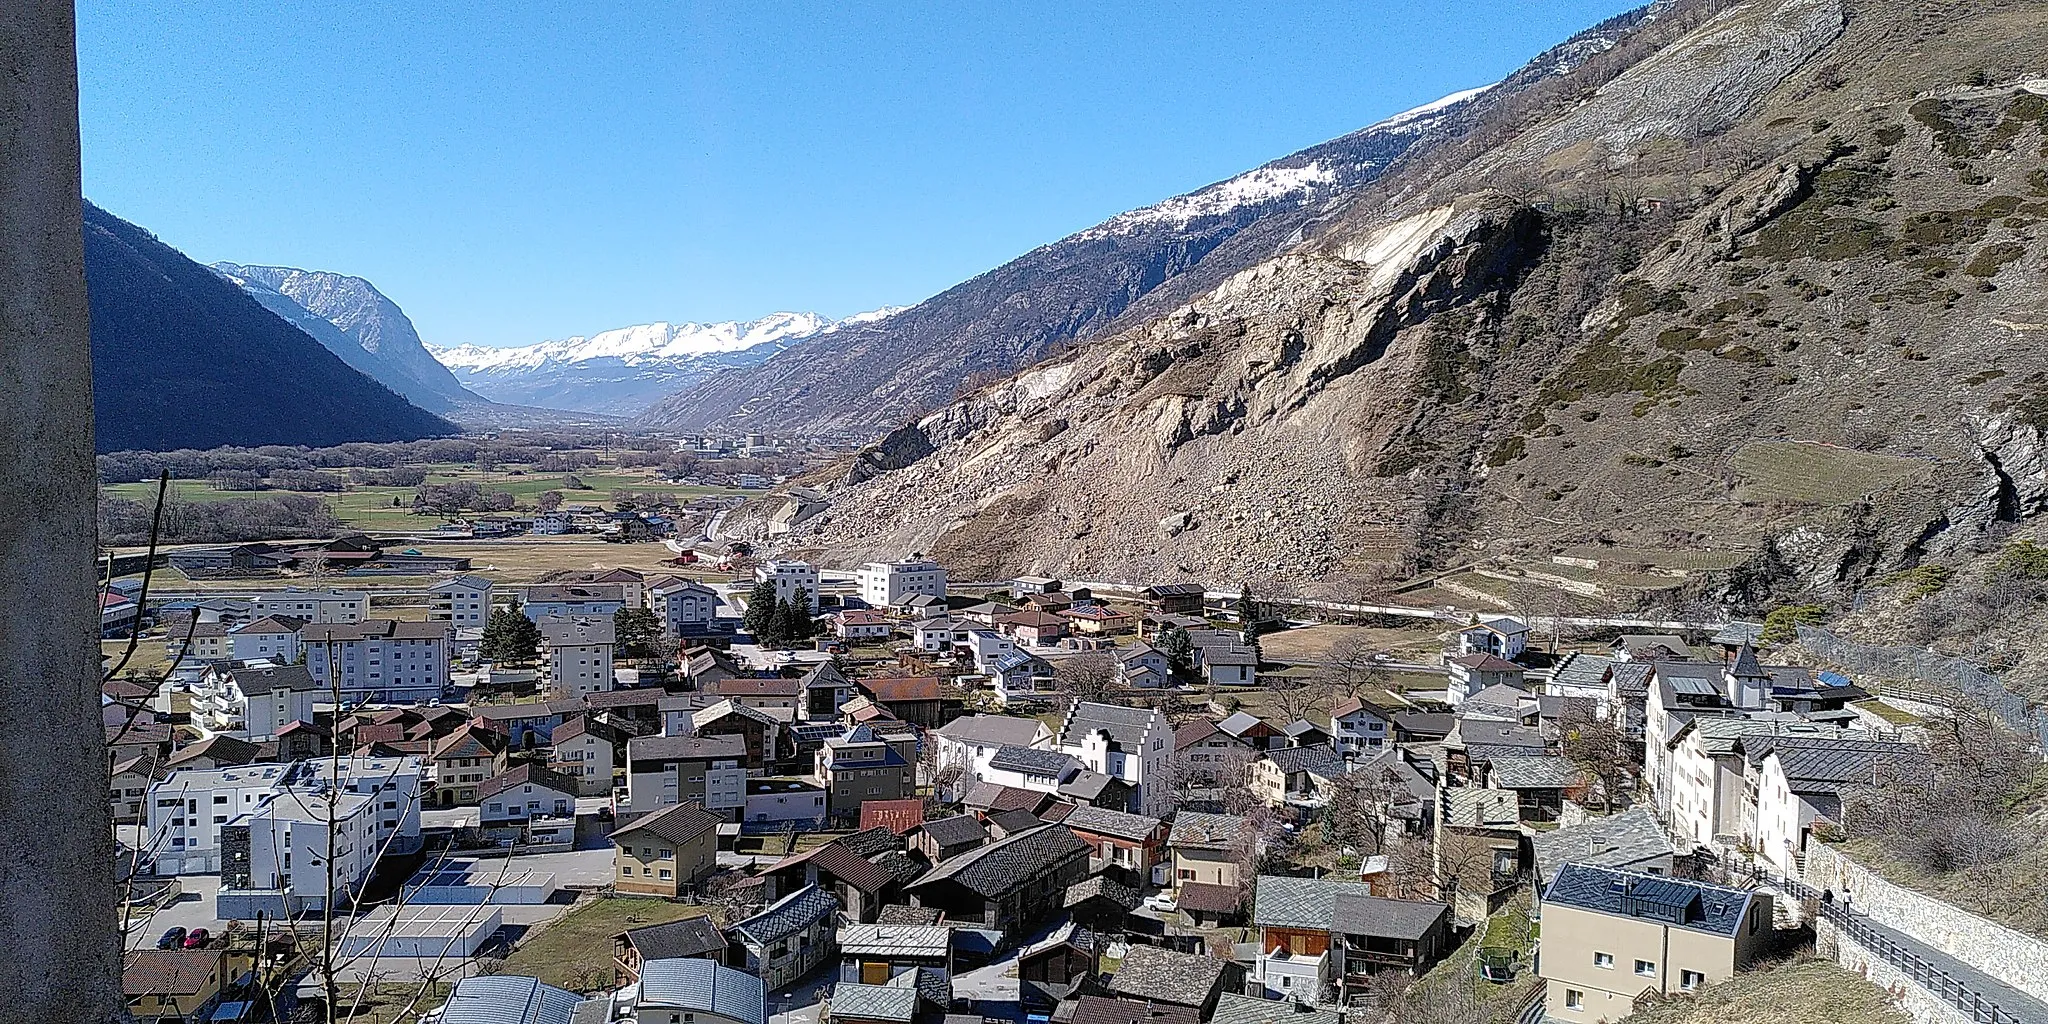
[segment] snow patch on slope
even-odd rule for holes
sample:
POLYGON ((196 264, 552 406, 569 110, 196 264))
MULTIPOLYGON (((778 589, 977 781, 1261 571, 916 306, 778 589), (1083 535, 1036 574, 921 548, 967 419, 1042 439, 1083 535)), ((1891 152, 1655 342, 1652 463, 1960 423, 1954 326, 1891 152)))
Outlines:
POLYGON ((704 356, 738 352, 769 344, 789 343, 885 318, 907 307, 886 307, 834 321, 814 313, 777 313, 749 322, 730 321, 710 324, 657 322, 517 347, 467 346, 429 349, 445 366, 479 373, 496 373, 535 370, 549 365, 568 366, 599 359, 615 359, 631 366, 689 361, 704 356))

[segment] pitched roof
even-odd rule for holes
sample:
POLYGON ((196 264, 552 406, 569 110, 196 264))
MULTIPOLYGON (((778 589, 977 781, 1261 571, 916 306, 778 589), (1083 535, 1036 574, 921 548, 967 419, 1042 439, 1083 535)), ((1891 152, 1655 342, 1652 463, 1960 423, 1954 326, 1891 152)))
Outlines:
POLYGON ((920 825, 924 819, 924 802, 917 798, 894 800, 865 800, 860 805, 860 828, 882 827, 897 835, 903 835, 920 825))
POLYGON ((268 693, 281 689, 297 692, 316 690, 317 685, 303 664, 281 666, 255 666, 243 665, 233 669, 228 673, 245 695, 268 693))
POLYGON ((1742 890, 1660 876, 1578 864, 1565 864, 1550 884, 1543 897, 1544 907, 1561 906, 1657 922, 1722 935, 1735 935, 1748 912, 1752 893, 1742 890))
POLYGON ((1504 756, 1492 758, 1488 780, 1495 788, 1510 789, 1563 788, 1578 784, 1583 779, 1579 769, 1566 758, 1555 756, 1504 756))
POLYGON ((865 893, 878 893, 895 880, 889 872, 867 859, 856 855, 842 846, 835 844, 827 844, 815 852, 809 861, 813 866, 865 893))
POLYGON ((1199 1024, 1199 1015, 1196 1007, 1172 1005, 1157 1006, 1141 1000, 1084 995, 1077 999, 1069 1024, 1199 1024))
POLYGON ((1601 867, 1630 867, 1646 860, 1674 855, 1675 848, 1649 809, 1639 805, 1615 815, 1591 818, 1581 824, 1548 832, 1537 832, 1530 838, 1539 879, 1548 879, 1566 862, 1579 862, 1601 867))
POLYGON ((1174 740, 1176 750, 1182 750, 1193 744, 1206 740, 1210 736, 1219 734, 1221 731, 1213 720, 1199 717, 1186 723, 1175 729, 1174 740))
POLYGON ((940 679, 933 676, 880 676, 862 678, 854 684, 882 703, 926 701, 941 699, 940 679))
POLYGON ((1080 763, 1073 756, 1056 751, 1009 745, 1004 745, 992 756, 989 763, 991 768, 1025 774, 1057 778, 1080 763))
POLYGON ((1181 952, 1147 944, 1131 944, 1111 982, 1111 988, 1117 995, 1180 1006, 1198 1007, 1206 1003, 1221 982, 1228 963, 1215 957, 1181 952))
POLYGON ((1247 712, 1236 711, 1215 724, 1219 730, 1234 737, 1241 737, 1249 731, 1263 725, 1271 727, 1258 717, 1247 712))
POLYGON ((1085 857, 1089 847, 1064 826, 1044 825, 1017 833, 990 845, 963 853, 941 863, 912 886, 918 888, 949 881, 986 898, 1004 895, 1028 883, 1043 871, 1072 857, 1085 857))
POLYGON ((1349 769, 1341 755, 1329 744, 1316 744, 1308 746, 1276 748, 1264 752, 1263 756, 1285 773, 1307 772, 1326 778, 1335 778, 1346 774, 1349 769))
POLYGON ((1233 913, 1241 909, 1243 892, 1239 887, 1195 882, 1181 882, 1178 903, 1181 908, 1187 910, 1219 914, 1233 913))
POLYGON ((122 984, 124 994, 130 997, 146 995, 195 995, 206 989, 210 979, 217 985, 229 979, 217 977, 225 951, 217 949, 143 949, 129 953, 124 960, 122 984))
POLYGON ((457 982, 437 1020, 446 1024, 572 1024, 584 997, 533 978, 513 975, 492 975, 464 978, 457 982))
POLYGON ((925 821, 918 827, 936 843, 942 847, 985 842, 989 836, 985 825, 973 815, 961 814, 949 817, 925 821))
POLYGON ((1103 899, 1128 911, 1137 908, 1144 898, 1139 890, 1103 875, 1095 875, 1067 887, 1062 903, 1063 908, 1070 909, 1092 899, 1103 899))
POLYGON ((766 1024, 765 986, 758 977, 703 958, 673 958, 642 962, 641 968, 641 1004, 699 1010, 749 1024, 766 1024))
POLYGON ((843 953, 877 952, 942 957, 948 954, 951 944, 951 928, 944 925, 892 925, 855 923, 843 925, 838 929, 836 941, 843 953))
POLYGON ((908 1024, 915 1019, 919 1007, 920 993, 916 988, 886 984, 876 985, 841 981, 834 986, 827 1003, 833 1019, 879 1020, 908 1024))
POLYGON ((710 916, 700 914, 665 923, 626 930, 617 937, 629 942, 644 960, 651 960, 687 957, 722 956, 727 946, 723 932, 710 916))
POLYGON ((1292 1000, 1271 1000, 1224 991, 1220 996, 1208 1024, 1340 1024, 1342 1017, 1335 1012, 1327 1010, 1311 1010, 1292 1000))
POLYGON ((713 682, 707 689, 720 697, 748 696, 761 697, 796 697, 804 687, 798 679, 734 677, 713 682))
POLYGON ((1048 794, 984 781, 973 785, 963 797, 963 805, 971 809, 991 811, 1020 810, 1035 813, 1053 798, 1048 794))
POLYGON ((1572 651, 1559 661, 1551 673, 1550 682, 1557 685, 1585 688, 1595 688, 1604 686, 1606 674, 1615 663, 1611 657, 1572 651))
POLYGON ((1256 879, 1253 918, 1257 926, 1326 930, 1330 929, 1336 900, 1341 895, 1372 895, 1367 883, 1327 878, 1303 878, 1261 875, 1256 879))
POLYGON ((1448 664, 1455 665, 1472 671, 1485 672, 1522 672, 1522 666, 1488 653, 1476 653, 1450 658, 1448 664))
POLYGON ((714 830, 721 820, 693 802, 673 806, 642 818, 614 832, 612 838, 645 833, 679 848, 714 830))
POLYGON ((1237 816, 1196 812, 1181 812, 1176 816, 1168 840, 1170 846, 1188 849, 1225 849, 1238 840, 1250 825, 1246 818, 1237 816))
POLYGON ((838 900, 831 893, 816 885, 806 885, 777 901, 758 914, 736 923, 730 929, 761 945, 768 945, 796 934, 835 913, 839 907, 838 900))
POLYGON ((578 790, 578 783, 570 777, 532 762, 522 762, 484 780, 478 787, 478 796, 486 798, 516 787, 529 784, 542 787, 574 797, 578 790))
POLYGON ((1075 809, 1063 819, 1063 824, 1070 828, 1113 837, 1141 841, 1150 837, 1160 828, 1161 819, 1089 805, 1075 809))
POLYGON ((1366 894, 1341 893, 1336 896, 1332 912, 1331 931, 1346 934, 1416 940, 1428 933, 1449 911, 1448 905, 1439 902, 1389 899, 1366 894))
POLYGON ((732 734, 696 737, 674 736, 652 736, 636 737, 628 741, 628 758, 633 761, 651 761, 711 758, 742 758, 746 756, 746 746, 744 737, 732 734))
POLYGON ((216 734, 176 751, 166 762, 167 767, 175 768, 184 763, 204 757, 220 764, 244 765, 255 763, 259 755, 257 746, 245 740, 224 734, 216 734))
POLYGON ((1155 719, 1164 720, 1155 710, 1079 700, 1070 708, 1060 730, 1058 746, 1078 745, 1083 734, 1100 730, 1125 749, 1133 751, 1140 750, 1155 719))

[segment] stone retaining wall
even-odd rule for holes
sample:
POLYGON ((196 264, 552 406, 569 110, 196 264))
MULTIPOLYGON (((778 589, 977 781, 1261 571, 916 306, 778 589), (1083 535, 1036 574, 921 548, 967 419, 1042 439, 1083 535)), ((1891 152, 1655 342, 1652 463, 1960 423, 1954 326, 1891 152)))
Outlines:
POLYGON ((1816 951, 1820 956, 1831 957, 1844 968, 1858 974, 1870 983, 1887 990, 1917 1024, 1973 1024, 1969 1014, 1957 1009, 1910 978, 1902 971, 1840 931, 1831 923, 1824 919, 1816 922, 1816 951))
POLYGON ((2048 1002, 2048 943, 1997 924, 1946 903, 1888 882, 1827 844, 1812 842, 1808 846, 1802 880, 1816 890, 1833 890, 1839 900, 1846 893, 1853 908, 1881 924, 1899 930, 2037 998, 2048 1002))

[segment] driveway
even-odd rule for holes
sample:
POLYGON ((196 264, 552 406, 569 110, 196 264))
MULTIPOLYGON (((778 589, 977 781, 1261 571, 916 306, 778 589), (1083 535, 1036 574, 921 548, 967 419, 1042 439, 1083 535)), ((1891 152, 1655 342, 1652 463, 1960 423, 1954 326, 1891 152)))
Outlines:
MULTIPOLYGON (((511 858, 511 869, 551 872, 555 875, 555 882, 558 887, 577 886, 595 888, 611 885, 615 877, 612 847, 608 844, 602 847, 561 852, 517 855, 511 858)), ((491 858, 494 863, 500 858, 491 858)))
POLYGON ((225 923, 216 917, 215 899, 219 886, 218 875, 184 875, 176 878, 182 895, 147 919, 139 914, 134 917, 125 939, 125 946, 130 949, 152 948, 163 933, 174 926, 187 928, 205 927, 215 936, 224 935, 225 923))

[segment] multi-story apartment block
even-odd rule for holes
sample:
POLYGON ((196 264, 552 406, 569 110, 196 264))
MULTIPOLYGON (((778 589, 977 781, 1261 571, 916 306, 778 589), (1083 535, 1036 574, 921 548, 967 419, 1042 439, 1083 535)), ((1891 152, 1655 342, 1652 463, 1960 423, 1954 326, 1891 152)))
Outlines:
POLYGON ((647 606, 671 634, 678 637, 709 632, 721 600, 715 589, 700 582, 672 576, 648 582, 645 590, 647 606))
POLYGON ((728 818, 744 806, 747 750, 744 739, 735 735, 706 736, 640 736, 627 742, 627 806, 619 809, 622 813, 643 814, 683 803, 697 803, 710 812, 728 818))
POLYGON ((281 665, 299 662, 303 651, 301 632, 305 622, 288 616, 283 618, 266 617, 244 624, 228 627, 227 641, 229 657, 237 661, 267 660, 281 665))
POLYGON ((788 560, 773 560, 762 563, 756 570, 756 580, 773 584, 778 603, 793 601, 799 589, 808 596, 809 611, 816 612, 819 607, 819 575, 817 569, 808 562, 788 560))
POLYGON ((377 863, 376 796, 342 792, 330 796, 324 789, 280 788, 220 828, 221 857, 217 915, 247 920, 259 913, 294 914, 325 907, 331 901, 338 908, 352 903, 377 863))
POLYGON ((942 598, 946 595, 947 574, 939 564, 927 559, 914 558, 890 562, 867 562, 856 574, 861 597, 871 607, 879 609, 894 608, 915 595, 942 598))
POLYGON ((368 594, 364 592, 313 590, 298 588, 286 588, 282 590, 260 592, 253 595, 250 601, 252 617, 287 616, 310 623, 333 624, 360 623, 368 616, 368 594))
POLYGON ((536 620, 542 637, 546 687, 552 698, 580 697, 591 693, 611 691, 614 684, 614 651, 616 636, 614 620, 608 617, 549 617, 536 620))
POLYGON ((151 786, 147 800, 147 845, 156 850, 156 871, 164 875, 217 873, 221 868, 221 826, 255 808, 278 790, 292 766, 283 764, 259 764, 224 768, 175 770, 151 786))
POLYGON ((433 603, 430 616, 433 620, 451 622, 457 629, 480 628, 486 624, 491 608, 492 581, 479 576, 463 575, 439 582, 428 588, 433 595, 433 603))
POLYGON ((337 672, 344 702, 420 703, 441 697, 448 680, 450 623, 371 619, 355 623, 313 624, 305 628, 306 666, 316 683, 325 683, 337 672))
POLYGON ((208 734, 223 734, 258 742, 274 740, 282 728, 294 722, 314 722, 314 703, 327 697, 328 691, 317 683, 303 665, 234 661, 209 666, 191 685, 191 723, 208 734))
POLYGON ((617 584, 595 584, 591 585, 536 585, 524 588, 522 612, 536 622, 546 617, 578 617, 609 618, 629 605, 624 586, 617 584))

